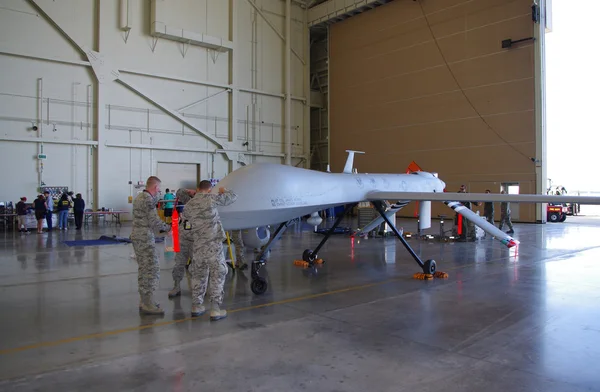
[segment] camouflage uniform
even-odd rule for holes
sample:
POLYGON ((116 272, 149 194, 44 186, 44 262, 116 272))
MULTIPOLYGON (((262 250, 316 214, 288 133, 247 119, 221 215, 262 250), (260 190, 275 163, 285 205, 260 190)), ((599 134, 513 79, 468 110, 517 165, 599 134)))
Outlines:
POLYGON ((207 291, 213 307, 210 318, 213 318, 213 312, 219 312, 219 307, 223 300, 223 288, 227 271, 223 249, 223 242, 226 238, 216 206, 224 206, 235 202, 238 196, 229 190, 221 194, 211 194, 199 193, 186 205, 183 215, 183 219, 188 221, 191 225, 190 231, 193 237, 193 253, 192 262, 189 269, 192 276, 192 315, 198 315, 204 312, 203 306, 204 296, 207 291))
MULTIPOLYGON (((180 284, 185 274, 185 267, 188 260, 192 257, 193 239, 191 231, 185 229, 183 212, 181 211, 179 218, 179 230, 180 252, 176 253, 175 258, 175 265, 172 271, 172 275, 174 283, 174 287, 169 293, 169 297, 175 297, 181 294, 180 284)), ((183 205, 187 204, 192 198, 186 189, 179 189, 176 194, 176 199, 178 200, 176 208, 179 206, 182 211, 183 211, 183 205)))
POLYGON ((183 206, 189 202, 192 198, 188 192, 188 190, 184 188, 181 188, 177 190, 176 195, 176 200, 178 200, 177 205, 174 207, 177 208, 179 213, 181 214, 183 210, 183 206))
POLYGON ((235 248, 235 266, 239 268, 245 264, 244 245, 242 235, 242 230, 235 230, 231 232, 231 239, 233 244, 235 248))
POLYGON ((141 310, 151 312, 157 312, 157 306, 153 299, 153 293, 158 288, 159 278, 159 264, 158 255, 155 246, 155 231, 166 231, 170 230, 170 226, 161 221, 157 213, 156 206, 157 202, 156 198, 146 191, 142 191, 135 199, 133 205, 133 229, 130 237, 132 242, 138 264, 138 288, 141 299, 141 310))
POLYGON ((510 203, 508 202, 502 202, 501 205, 501 217, 499 227, 501 231, 503 227, 505 223, 506 223, 509 228, 509 233, 514 233, 513 226, 511 220, 511 216, 510 203))

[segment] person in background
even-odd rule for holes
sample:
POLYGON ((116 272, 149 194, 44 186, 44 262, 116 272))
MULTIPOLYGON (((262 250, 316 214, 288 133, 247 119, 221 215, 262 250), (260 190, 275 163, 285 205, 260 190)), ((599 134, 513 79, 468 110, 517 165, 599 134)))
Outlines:
MULTIPOLYGON (((485 202, 484 205, 484 215, 487 221, 493 225, 494 225, 494 203, 492 202, 485 202)), ((486 194, 490 194, 491 192, 488 188, 485 192, 486 194)))
POLYGON ((81 230, 85 208, 85 202, 80 193, 78 193, 75 198, 73 202, 74 204, 74 217, 76 226, 76 230, 81 230))
POLYGON ((18 222, 19 230, 20 233, 25 233, 29 234, 29 231, 27 230, 26 223, 27 207, 25 201, 26 203, 27 198, 25 197, 21 197, 19 202, 16 205, 17 218, 18 222))
POLYGON ((46 213, 47 231, 50 232, 52 231, 52 217, 54 206, 54 200, 52 196, 50 195, 49 191, 45 191, 44 194, 45 199, 46 203, 46 213))
POLYGON ((133 203, 133 228, 130 237, 135 253, 135 257, 138 263, 138 289, 140 296, 140 302, 139 309, 143 314, 164 315, 164 311, 154 299, 154 293, 158 287, 160 275, 159 261, 155 243, 155 232, 169 232, 171 227, 159 219, 157 211, 157 206, 161 182, 158 177, 152 176, 147 179, 144 191, 139 193, 133 203))
MULTIPOLYGON (((164 214, 166 223, 171 223, 171 219, 173 211, 174 206, 174 202, 166 202, 164 206, 164 214)), ((168 188, 167 188, 165 194, 163 198, 165 200, 175 200, 175 195, 172 194, 168 188)))
POLYGON ((58 224, 59 230, 67 230, 68 220, 68 215, 71 204, 69 200, 69 197, 67 193, 63 193, 58 203, 58 208, 57 206, 58 214, 58 224))
MULTIPOLYGON (((513 225, 511 221, 511 215, 510 202, 502 202, 501 205, 501 218, 499 226, 500 231, 503 227, 505 223, 506 223, 509 229, 510 230, 505 233, 509 234, 513 234, 514 232, 513 225)), ((505 190, 501 190, 501 194, 505 194, 505 190)))
POLYGON ((231 264, 236 263, 232 267, 243 270, 247 268, 247 264, 245 261, 245 248, 244 244, 241 230, 232 230, 231 233, 231 240, 235 248, 235 262, 233 259, 231 264))
MULTIPOLYGON (((462 233, 459 237, 460 240, 465 241, 472 241, 476 239, 476 232, 474 223, 467 219, 462 216, 462 233)), ((473 205, 478 206, 481 204, 477 202, 466 201, 461 203, 461 204, 470 210, 472 210, 473 205)), ((459 193, 468 193, 466 185, 462 184, 458 192, 459 193)), ((456 217, 456 221, 458 224, 458 213, 456 217)))
POLYGON ((38 195, 37 199, 34 202, 34 210, 37 223, 37 233, 42 235, 43 221, 45 217, 47 220, 47 198, 43 195, 38 195))

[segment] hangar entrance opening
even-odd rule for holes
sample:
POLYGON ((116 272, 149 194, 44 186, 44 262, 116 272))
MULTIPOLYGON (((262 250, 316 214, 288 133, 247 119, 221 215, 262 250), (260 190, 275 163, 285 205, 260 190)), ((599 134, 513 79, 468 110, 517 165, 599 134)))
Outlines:
MULTIPOLYGON (((598 73, 595 46, 598 35, 597 28, 593 23, 581 23, 581 9, 589 15, 596 15, 600 10, 600 3, 596 0, 585 0, 574 2, 563 0, 553 0, 552 5, 552 31, 546 35, 546 80, 547 134, 548 188, 553 192, 564 187, 568 195, 592 195, 596 196, 600 194, 600 180, 594 172, 598 147, 595 137, 597 118, 597 93, 600 89, 600 73, 598 73)), ((581 205, 580 214, 586 216, 600 216, 600 207, 592 205, 581 205)))
MULTIPOLYGON (((518 183, 503 183, 502 186, 502 190, 503 190, 508 194, 519 194, 520 187, 518 183)), ((515 220, 519 219, 519 203, 511 203, 510 207, 511 211, 511 219, 515 220)))

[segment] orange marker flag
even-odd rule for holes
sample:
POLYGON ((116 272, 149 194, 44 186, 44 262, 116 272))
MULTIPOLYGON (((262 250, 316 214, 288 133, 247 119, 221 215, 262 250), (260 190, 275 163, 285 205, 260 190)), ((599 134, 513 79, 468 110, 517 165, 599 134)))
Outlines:
POLYGON ((417 162, 412 161, 409 165, 406 172, 408 174, 411 172, 415 172, 422 171, 422 169, 415 163, 417 162))
POLYGON ((178 230, 179 226, 179 218, 177 209, 178 201, 176 198, 175 203, 175 208, 173 209, 171 226, 172 232, 173 246, 174 252, 180 252, 179 234, 178 230))

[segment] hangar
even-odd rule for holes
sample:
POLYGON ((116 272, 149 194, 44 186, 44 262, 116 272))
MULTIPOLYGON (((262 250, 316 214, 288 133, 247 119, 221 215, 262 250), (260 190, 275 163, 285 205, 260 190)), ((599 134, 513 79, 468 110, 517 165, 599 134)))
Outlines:
MULTIPOLYGON (((597 389, 597 309, 598 285, 585 277, 594 271, 598 225, 595 219, 570 219, 562 224, 547 224, 547 204, 511 204, 519 247, 508 249, 488 237, 459 243, 426 236, 406 240, 421 258, 435 258, 446 278, 415 280, 416 265, 395 237, 332 235, 319 254, 326 262, 307 269, 295 262, 306 248, 316 248, 324 237, 301 215, 273 246, 262 272, 270 287, 260 296, 251 291, 249 271, 229 269, 223 287, 227 319, 216 322, 189 313, 193 305, 191 273, 185 272, 180 295, 169 298, 176 255, 172 235, 156 233, 160 276, 155 296, 165 313, 156 317, 138 312, 138 257, 130 243, 134 205, 152 175, 161 179, 161 191, 196 188, 202 179, 216 184, 232 173, 262 163, 342 173, 348 150, 364 151, 353 159, 357 173, 405 173, 411 162, 443 179, 450 193, 464 185, 472 193, 547 194, 545 35, 552 29, 552 2, 523 0, 0 0, 0 112, 2 229, 0 257, 1 310, 0 385, 2 390, 289 390, 343 391, 372 389, 389 391, 517 390, 580 391, 597 389), (55 212, 37 220, 33 210, 20 223, 16 206, 20 198, 35 209, 35 200, 59 199, 71 191, 86 203, 78 221, 75 213, 65 213, 66 227, 55 212)), ((414 202, 397 211, 395 224, 406 232, 416 232, 418 204, 414 202)), ((454 213, 441 203, 432 203, 433 233, 452 226, 454 213)), ((355 230, 372 207, 359 205, 341 223, 355 230)), ((326 230, 334 223, 326 209, 318 226, 326 230)), ((162 200, 156 209, 160 220, 168 221, 162 200)), ((498 202, 493 217, 497 225, 502 213, 498 202)), ((245 247, 246 259, 256 257, 251 246, 245 247)), ((264 187, 269 177, 247 187, 264 187)))

